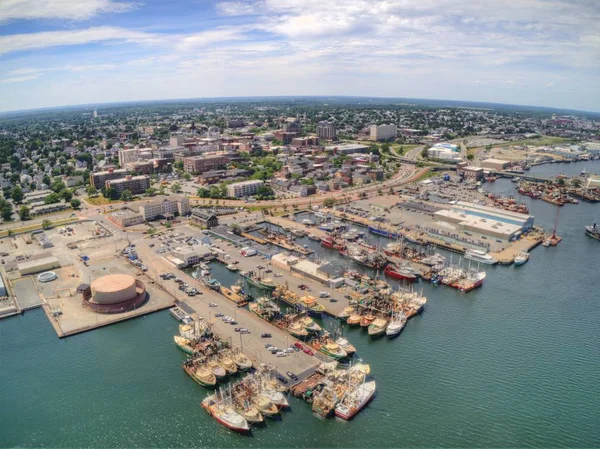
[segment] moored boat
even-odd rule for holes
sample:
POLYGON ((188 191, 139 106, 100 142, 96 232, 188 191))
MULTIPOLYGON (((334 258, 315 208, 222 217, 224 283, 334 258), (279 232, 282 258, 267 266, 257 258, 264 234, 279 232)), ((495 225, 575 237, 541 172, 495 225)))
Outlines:
POLYGON ((277 287, 275 283, 271 279, 267 278, 263 278, 255 274, 255 273, 251 271, 247 273, 239 273, 244 277, 248 283, 257 288, 267 291, 273 291, 277 287))
POLYGON ((380 317, 374 320, 368 327, 368 332, 369 336, 374 337, 380 336, 384 334, 386 330, 388 324, 388 320, 384 318, 380 317))
POLYGON ((231 271, 235 272, 239 270, 238 269, 237 265, 233 264, 229 264, 225 266, 227 267, 226 268, 231 271))
POLYGON ((362 317, 362 318, 360 322, 360 326, 363 327, 367 327, 377 318, 371 313, 369 313, 362 317))
POLYGON ((268 397, 263 394, 256 394, 252 399, 253 403, 260 412, 265 416, 271 416, 275 415, 279 413, 279 409, 277 407, 268 397))
POLYGON ((384 274, 393 278, 404 280, 409 282, 413 282, 418 278, 411 269, 407 267, 395 267, 388 264, 384 270, 384 274))
POLYGON ((345 351, 348 356, 352 356, 356 351, 356 349, 347 339, 343 337, 339 337, 335 342, 337 344, 345 351))
POLYGON ((213 395, 206 398, 202 401, 202 407, 206 409, 209 414, 216 419, 219 423, 233 431, 244 433, 250 430, 247 420, 243 416, 236 412, 233 408, 224 406, 220 404, 216 401, 216 396, 213 395))
POLYGON ((493 265, 499 262, 491 256, 485 252, 480 250, 467 250, 464 255, 465 259, 473 260, 480 263, 493 265))
POLYGON ((595 223, 591 226, 585 226, 585 234, 597 240, 600 240, 600 228, 597 227, 596 223, 595 223))
POLYGON ((216 376, 204 365, 198 365, 197 363, 189 361, 185 361, 182 365, 186 373, 195 381, 199 384, 204 387, 215 387, 217 382, 216 376))
POLYGON ((188 354, 192 355, 194 352, 194 350, 192 346, 192 342, 188 339, 180 336, 173 336, 176 345, 183 351, 188 354))
POLYGON ((376 390, 376 385, 375 381, 370 381, 360 385, 355 389, 346 395, 335 407, 335 415, 340 418, 346 420, 350 420, 361 410, 363 409, 372 398, 376 390))
POLYGON ((219 291, 221 287, 220 283, 213 277, 211 276, 203 276, 202 279, 203 283, 212 290, 219 291))
POLYGON ((402 313, 398 314, 394 313, 391 320, 386 329, 386 335, 389 337, 394 337, 400 334, 406 324, 407 320, 406 316, 402 313))
POLYGON ((252 361, 244 354, 240 352, 236 352, 231 355, 231 357, 234 362, 237 366, 240 371, 244 371, 250 369, 252 366, 252 361))
POLYGON ((346 324, 353 326, 360 325, 361 322, 363 318, 362 315, 355 313, 354 313, 348 317, 346 322, 348 323, 346 324))
POLYGON ((521 252, 520 254, 515 257, 514 262, 515 266, 520 266, 524 264, 528 261, 530 256, 528 252, 521 252))

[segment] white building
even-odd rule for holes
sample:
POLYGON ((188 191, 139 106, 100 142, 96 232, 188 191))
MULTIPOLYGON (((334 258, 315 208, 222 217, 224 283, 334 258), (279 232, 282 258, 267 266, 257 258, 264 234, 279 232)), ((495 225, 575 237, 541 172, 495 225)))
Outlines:
POLYGON ((149 221, 154 219, 159 216, 165 216, 168 214, 175 214, 184 215, 188 214, 191 210, 188 198, 184 197, 176 200, 166 199, 152 201, 144 204, 139 207, 139 212, 145 221, 149 221))
POLYGON ((442 159, 442 160, 454 163, 462 162, 462 160, 457 152, 447 148, 435 146, 429 149, 428 149, 427 153, 428 157, 442 159))
POLYGON ((123 167, 128 163, 134 162, 138 160, 138 150, 136 149, 120 149, 118 152, 119 166, 123 167))
POLYGON ((393 124, 387 125, 370 125, 370 140, 374 141, 378 141, 391 140, 397 138, 397 127, 393 124))
POLYGON ((255 195, 258 191, 259 187, 265 183, 261 180, 251 180, 230 184, 227 187, 227 193, 229 197, 241 198, 242 197, 255 195))
POLYGON ((334 124, 330 122, 322 121, 317 123, 316 129, 316 133, 318 138, 323 140, 334 141, 336 140, 336 128, 334 124))

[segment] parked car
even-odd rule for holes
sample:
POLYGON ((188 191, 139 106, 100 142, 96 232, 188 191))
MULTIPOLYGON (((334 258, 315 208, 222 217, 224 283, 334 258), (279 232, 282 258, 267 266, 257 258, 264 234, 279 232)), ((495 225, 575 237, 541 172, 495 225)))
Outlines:
POLYGON ((287 376, 294 380, 298 380, 298 376, 293 373, 289 371, 285 374, 287 374, 287 376))
POLYGON ((314 356, 314 352, 312 350, 308 348, 304 348, 303 351, 307 354, 311 356, 314 356))
POLYGON ((271 338, 272 335, 269 333, 262 333, 261 336, 261 338, 271 338))

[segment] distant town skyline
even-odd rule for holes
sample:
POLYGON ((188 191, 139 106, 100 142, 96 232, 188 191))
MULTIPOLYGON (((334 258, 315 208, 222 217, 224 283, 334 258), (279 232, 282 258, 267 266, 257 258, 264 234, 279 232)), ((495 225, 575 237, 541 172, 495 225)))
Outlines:
POLYGON ((83 104, 206 97, 267 96, 350 96, 422 98, 485 102, 600 111, 600 84, 598 80, 600 36, 596 25, 600 18, 600 5, 593 1, 570 2, 559 0, 507 0, 474 2, 459 0, 385 1, 248 0, 215 2, 191 0, 172 2, 149 0, 145 2, 106 0, 5 0, 0 3, 0 111, 6 111, 83 104))

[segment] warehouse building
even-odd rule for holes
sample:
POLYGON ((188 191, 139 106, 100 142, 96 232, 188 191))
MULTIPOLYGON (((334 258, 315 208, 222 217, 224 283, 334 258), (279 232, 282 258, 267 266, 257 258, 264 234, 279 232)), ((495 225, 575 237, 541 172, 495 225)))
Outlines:
POLYGON ((17 266, 21 276, 24 276, 50 270, 61 266, 57 258, 53 256, 47 257, 35 260, 28 260, 24 262, 19 263, 17 266))
POLYGON ((460 230, 479 234, 483 236, 487 236, 507 241, 513 240, 523 233, 528 231, 533 228, 534 216, 498 209, 493 207, 463 202, 458 202, 449 209, 445 209, 435 212, 434 216, 436 221, 448 223, 458 227, 460 230))
POLYGON ((482 161, 481 162, 481 167, 493 170, 497 170, 499 171, 504 170, 511 166, 511 162, 510 161, 495 159, 487 159, 482 161))

